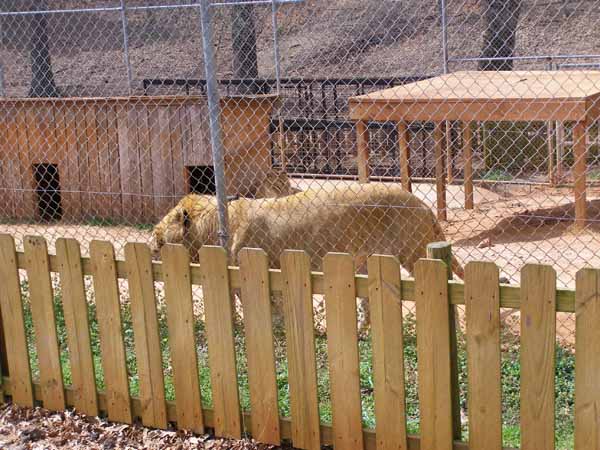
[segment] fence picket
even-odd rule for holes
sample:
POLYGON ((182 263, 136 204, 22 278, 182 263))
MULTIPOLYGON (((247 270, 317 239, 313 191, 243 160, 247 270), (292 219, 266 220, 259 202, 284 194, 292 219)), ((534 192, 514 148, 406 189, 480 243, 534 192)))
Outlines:
POLYGON ((215 434, 219 436, 239 439, 241 435, 241 411, 239 401, 233 325, 233 302, 231 297, 226 250, 220 247, 204 246, 199 251, 200 268, 206 319, 206 325, 214 414, 215 434))
POLYGON ((142 406, 142 423, 147 426, 163 429, 167 428, 167 416, 164 386, 164 376, 162 368, 162 358, 152 270, 152 257, 150 249, 146 244, 134 243, 126 243, 125 248, 125 253, 132 318, 135 341, 136 357, 140 387, 140 398, 142 406))
POLYGON ((171 355, 176 402, 177 425, 179 429, 191 430, 202 435, 204 427, 199 381, 197 351, 195 342, 189 253, 183 246, 168 244, 161 251, 161 258, 163 262, 165 295, 167 307, 167 321, 169 332, 169 343, 171 355))
POLYGON ((316 366, 312 297, 312 286, 310 272, 310 261, 308 255, 303 251, 285 250, 281 257, 281 267, 283 279, 283 298, 288 358, 288 374, 290 394, 290 406, 292 426, 292 439, 294 447, 309 450, 319 450, 321 445, 319 412, 318 408, 316 366))
POLYGON ((35 330, 35 339, 39 364, 40 380, 44 408, 56 411, 64 410, 66 405, 65 400, 63 380, 54 309, 54 295, 50 275, 49 260, 46 241, 41 237, 27 236, 24 240, 24 246, 30 297, 32 318, 35 330))
POLYGON ((528 450, 541 448, 551 450, 555 448, 555 395, 554 388, 555 366, 556 312, 556 273, 552 267, 541 265, 527 264, 521 271, 521 434, 521 449, 528 450))
POLYGON ((74 391, 74 405, 77 410, 85 414, 93 416, 99 415, 93 359, 89 327, 88 312, 79 242, 74 239, 59 238, 56 242, 56 252, 59 268, 61 292, 68 341, 71 369, 72 387, 74 391))
POLYGON ((0 308, 5 335, 6 348, 11 350, 7 355, 8 365, 11 382, 11 393, 13 401, 19 406, 32 407, 34 403, 33 389, 24 319, 16 252, 13 237, 5 234, 0 234, 0 278, 2 285, 0 292, 0 308))
POLYGON ((475 449, 502 450, 501 400, 500 312, 499 295, 499 269, 494 263, 472 262, 465 267, 465 293, 467 332, 468 384, 469 438, 469 447, 475 449))
POLYGON ((360 389, 356 302, 356 291, 354 277, 355 270, 352 255, 330 253, 325 256, 323 263, 325 290, 328 356, 331 392, 333 432, 334 445, 336 449, 359 449, 364 447, 362 425, 361 394, 360 389))
POLYGON ((128 378, 122 329, 119 292, 113 246, 109 242, 93 240, 90 245, 90 257, 96 303, 96 310, 99 329, 102 364, 106 389, 108 417, 111 421, 132 423, 132 415, 129 391, 128 378))
POLYGON ((369 297, 372 337, 375 406, 377 450, 407 450, 404 373, 403 332, 400 265, 396 258, 389 256, 374 255, 368 258, 369 297))
POLYGON ((273 332, 271 324, 272 318, 270 286, 268 270, 268 258, 264 250, 244 248, 238 254, 240 266, 241 288, 241 299, 243 310, 247 353, 248 375, 250 394, 252 425, 252 435, 257 441, 274 445, 279 445, 281 440, 280 433, 273 332))
POLYGON ((450 338, 447 268, 443 262, 436 260, 419 260, 415 266, 415 293, 417 324, 418 386, 421 420, 420 419, 421 449, 453 450, 453 428, 452 424, 450 338))
POLYGON ((578 270, 576 277, 576 347, 575 351, 576 359, 575 384, 575 450, 600 450, 600 418, 598 414, 600 407, 600 390, 598 386, 598 375, 600 371, 600 352, 597 347, 600 340, 600 290, 600 270, 586 269, 578 270))

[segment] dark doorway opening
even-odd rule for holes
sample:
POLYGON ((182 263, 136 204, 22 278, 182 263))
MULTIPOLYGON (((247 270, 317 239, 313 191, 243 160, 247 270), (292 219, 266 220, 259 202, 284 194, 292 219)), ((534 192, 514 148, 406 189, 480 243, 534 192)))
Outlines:
POLYGON ((187 166, 188 178, 188 189, 190 193, 210 195, 215 195, 216 191, 214 170, 213 166, 187 166))
POLYGON ((35 190, 37 195, 38 207, 38 212, 41 220, 46 221, 53 221, 62 219, 62 212, 60 182, 58 169, 57 165, 51 164, 34 164, 33 167, 35 183, 35 190))

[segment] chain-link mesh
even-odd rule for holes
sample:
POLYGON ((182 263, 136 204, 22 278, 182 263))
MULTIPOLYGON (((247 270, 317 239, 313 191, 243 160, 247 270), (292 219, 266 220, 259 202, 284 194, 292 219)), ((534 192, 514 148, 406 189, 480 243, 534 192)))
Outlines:
MULTIPOLYGON (((599 12, 596 1, 412 0, 304 1, 294 3, 214 6, 212 26, 221 109, 226 192, 229 197, 229 241, 265 247, 275 267, 280 249, 290 246, 310 250, 312 267, 320 269, 320 258, 326 251, 348 251, 357 255, 357 267, 364 271, 364 256, 373 253, 399 254, 407 274, 429 240, 451 240, 454 253, 462 266, 472 260, 496 261, 506 281, 519 282, 519 270, 527 261, 553 264, 560 285, 573 287, 575 271, 585 265, 600 265, 598 183, 600 139, 595 114, 600 87, 599 12), (406 135, 396 119, 357 121, 349 107, 350 98, 421 82, 419 95, 466 96, 481 89, 498 98, 505 93, 496 81, 517 70, 524 76, 512 86, 522 99, 534 98, 525 79, 559 73, 561 78, 541 77, 539 93, 557 115, 541 114, 542 120, 519 119, 519 109, 497 109, 486 118, 470 121, 472 154, 465 154, 464 121, 451 119, 454 110, 430 109, 431 117, 404 120, 406 135), (567 113, 585 96, 585 136, 567 113), (500 76, 475 85, 459 77, 462 70, 483 71, 500 76), (407 187, 402 158, 406 158, 415 201, 398 192, 407 187), (474 207, 467 209, 466 180, 472 170, 474 207), (435 77, 455 74, 454 85, 435 77), (587 198, 573 191, 584 182, 587 198), (440 204, 440 186, 445 186, 445 204, 440 204), (585 179, 577 170, 583 158, 585 179), (280 61, 273 60, 277 43, 280 61)), ((76 237, 86 250, 91 239, 109 239, 121 254, 126 241, 184 242, 192 249, 201 244, 218 242, 216 215, 207 219, 206 211, 215 211, 215 172, 211 149, 199 4, 191 0, 0 0, 1 63, 0 136, 0 231, 14 234, 19 244, 25 234, 42 234, 52 246, 57 237, 76 237), (161 232, 153 236, 152 229, 174 207, 161 232), (190 192, 210 197, 193 197, 176 206, 190 192)), ((559 343, 572 346, 575 320, 568 314, 558 316, 559 343)), ((514 315, 506 314, 508 334, 517 332, 514 315)), ((316 301, 317 322, 324 325, 325 311, 316 301)), ((393 109, 394 97, 372 115, 393 109)), ((518 106, 525 113, 537 100, 518 106)))

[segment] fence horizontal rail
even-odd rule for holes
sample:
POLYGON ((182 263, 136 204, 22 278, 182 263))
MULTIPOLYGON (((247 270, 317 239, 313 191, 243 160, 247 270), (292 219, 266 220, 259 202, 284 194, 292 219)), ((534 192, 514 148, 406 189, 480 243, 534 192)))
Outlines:
MULTIPOLYGON (((520 297, 520 286, 501 284, 500 289, 500 307, 505 308, 519 309, 521 304, 520 297)), ((575 312, 575 291, 567 288, 556 288, 556 312, 575 312)), ((464 288, 464 283, 455 281, 448 281, 450 304, 465 305, 464 288)), ((272 293, 281 293, 283 288, 283 279, 280 269, 269 269, 269 279, 272 293)), ((415 286, 413 279, 402 279, 401 284, 401 297, 403 301, 415 302, 414 290, 415 286)), ((355 274, 356 296, 364 298, 369 298, 368 286, 369 282, 367 275, 355 274)), ((323 272, 311 271, 312 293, 316 295, 321 295, 325 294, 323 272)), ((239 267, 235 266, 229 266, 229 274, 231 287, 237 289, 241 287, 239 267)), ((201 285, 201 276, 199 264, 190 263, 192 285, 201 285)), ((164 281, 162 262, 153 260, 152 268, 155 281, 164 281)), ((127 279, 127 272, 124 260, 116 260, 117 274, 120 279, 127 279)), ((82 257, 82 266, 85 275, 92 275, 90 258, 82 257)), ((51 272, 58 272, 59 264, 55 255, 49 255, 50 266, 51 272)), ((23 252, 17 252, 19 269, 25 269, 25 257, 23 252)))

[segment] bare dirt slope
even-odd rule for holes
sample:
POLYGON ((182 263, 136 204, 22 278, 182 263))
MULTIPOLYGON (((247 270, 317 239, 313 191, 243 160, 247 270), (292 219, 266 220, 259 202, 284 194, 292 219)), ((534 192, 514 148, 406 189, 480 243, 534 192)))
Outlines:
MULTIPOLYGON (((318 77, 384 77, 415 74, 435 74, 441 71, 441 29, 436 0, 307 0, 299 4, 282 6, 279 19, 283 76, 318 77)), ((126 93, 126 74, 122 50, 123 44, 118 11, 88 14, 54 14, 49 19, 51 50, 57 83, 67 95, 105 95, 126 93)), ((137 88, 143 78, 203 77, 198 14, 193 8, 175 10, 129 13, 131 61, 137 88)), ((567 2, 556 0, 524 0, 517 36, 517 55, 596 53, 600 39, 600 10, 594 0, 567 2)), ((477 56, 480 50, 483 30, 482 2, 474 0, 454 0, 448 2, 448 31, 450 56, 477 56)), ((0 52, 9 95, 25 95, 30 77, 23 24, 13 17, 0 19, 2 38, 0 52)), ((215 12, 214 35, 221 77, 231 74, 231 33, 228 9, 220 9, 215 12)), ((259 69, 262 76, 273 76, 270 8, 259 6, 256 10, 259 53, 259 69)), ((113 6, 119 2, 105 0, 65 1, 49 1, 50 8, 71 7, 113 6)), ((178 3, 189 4, 188 0, 127 0, 129 5, 178 3)), ((451 70, 474 66, 453 63, 451 70)), ((520 66, 544 68, 545 62, 520 66)), ((5 10, 13 2, 2 2, 5 10)))

